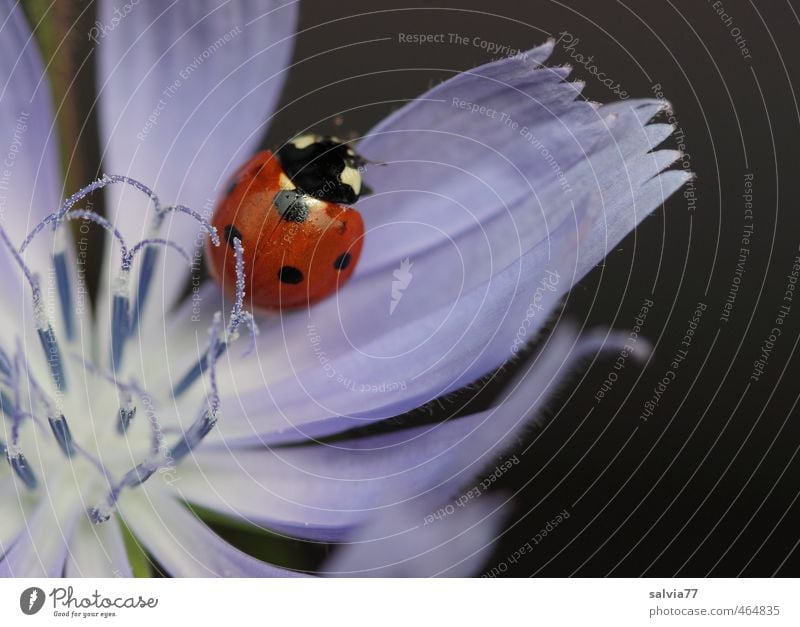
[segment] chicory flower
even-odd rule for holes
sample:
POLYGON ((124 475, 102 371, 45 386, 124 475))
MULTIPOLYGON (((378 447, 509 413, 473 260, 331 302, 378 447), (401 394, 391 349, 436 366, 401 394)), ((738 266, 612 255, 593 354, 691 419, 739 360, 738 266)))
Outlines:
POLYGON ((217 239, 207 220, 232 171, 257 148, 286 76, 296 21, 296 3, 141 3, 119 15, 112 0, 100 1, 97 28, 100 120, 105 176, 61 203, 53 114, 42 63, 20 9, 3 0, 0 112, 8 143, 0 209, 3 320, 0 336, 0 387, 3 417, 0 439, 8 462, 0 474, 0 573, 9 576, 107 576, 132 574, 129 545, 134 541, 173 576, 263 576, 291 574, 239 551, 214 533, 187 504, 302 539, 347 542, 320 571, 325 574, 470 574, 494 538, 500 504, 489 495, 429 526, 425 520, 506 449, 575 360, 622 342, 611 333, 582 336, 568 328, 553 334, 496 406, 483 412, 433 425, 359 437, 349 431, 412 411, 499 368, 535 338, 568 290, 689 176, 667 168, 679 153, 654 149, 673 129, 650 121, 666 105, 649 99, 599 106, 579 99, 581 84, 566 81, 570 70, 543 66, 554 43, 455 76, 395 112, 357 142, 357 150, 369 160, 363 175, 372 192, 357 204, 368 228, 361 261, 352 281, 331 298, 306 310, 254 316, 244 308, 249 271, 240 263, 237 297, 230 303, 216 285, 197 279, 205 239, 217 239), (67 225, 76 220, 97 222, 109 235, 96 309, 92 312, 84 292, 81 239, 74 247, 67 225), (108 219, 73 206, 92 193, 107 193, 108 219))

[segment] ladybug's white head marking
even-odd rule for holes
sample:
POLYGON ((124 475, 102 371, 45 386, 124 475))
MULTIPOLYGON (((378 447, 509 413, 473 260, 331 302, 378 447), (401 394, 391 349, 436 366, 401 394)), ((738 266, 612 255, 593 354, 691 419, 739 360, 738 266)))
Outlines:
POLYGON ((322 136, 316 134, 308 133, 299 136, 291 140, 288 144, 299 150, 307 148, 313 144, 318 143, 322 140, 322 136))
POLYGON ((346 165, 341 174, 340 177, 342 184, 350 186, 357 198, 361 194, 362 180, 360 169, 351 165, 346 165))

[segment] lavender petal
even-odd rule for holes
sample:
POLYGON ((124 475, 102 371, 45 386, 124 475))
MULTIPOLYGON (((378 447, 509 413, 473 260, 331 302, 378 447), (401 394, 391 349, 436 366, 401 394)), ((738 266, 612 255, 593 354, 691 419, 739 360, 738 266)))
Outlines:
POLYGON ((324 445, 307 445, 284 448, 202 448, 197 451, 194 460, 181 466, 181 481, 176 484, 182 496, 191 502, 298 536, 326 540, 340 540, 380 511, 391 510, 416 499, 438 498, 441 502, 451 498, 518 440, 519 432, 528 424, 562 379, 573 371, 576 363, 602 349, 617 350, 625 343, 624 335, 593 333, 580 337, 571 329, 563 329, 550 338, 541 353, 527 365, 524 376, 511 384, 500 405, 478 414, 437 424, 324 445))
POLYGON ((284 577, 296 574, 270 565, 249 556, 230 545, 214 533, 192 513, 172 497, 157 489, 144 488, 129 492, 120 501, 119 510, 125 522, 141 543, 172 576, 181 577, 284 577))
POLYGON ((647 123, 665 104, 645 99, 601 107, 573 101, 578 90, 548 69, 531 69, 531 64, 512 60, 486 66, 447 82, 387 119, 364 143, 377 153, 384 144, 406 157, 402 176, 397 177, 392 165, 373 166, 375 197, 364 201, 363 212, 374 228, 366 234, 364 260, 352 280, 333 297, 303 312, 285 313, 262 327, 255 357, 230 364, 230 377, 221 376, 220 388, 232 411, 220 426, 219 436, 276 442, 323 435, 401 413, 474 380, 503 363, 536 334, 563 296, 630 231, 692 175, 684 171, 663 172, 680 154, 671 150, 652 151, 673 131, 668 125, 647 123), (455 93, 500 110, 503 103, 526 115, 560 168, 557 172, 547 160, 537 166, 541 153, 515 131, 508 133, 476 114, 440 111, 441 104, 423 102, 432 94, 445 101, 455 93), (429 176, 429 153, 418 146, 442 151, 434 158, 452 170, 469 166, 470 175, 429 176), (454 147, 440 137, 442 125, 457 139, 454 147), (465 136, 473 137, 478 153, 460 146, 465 136), (458 199, 449 213, 436 203, 458 199), (415 140, 415 127, 429 130, 415 140), (425 153, 425 163, 411 157, 425 153), (570 185, 565 189, 558 171, 570 185))
MULTIPOLYGON (((0 118, 4 132, 2 148, 3 154, 13 154, 13 164, 0 177, 4 197, 0 212, 3 217, 3 226, 16 246, 20 244, 28 232, 46 215, 57 209, 61 187, 57 158, 56 132, 50 91, 40 53, 19 3, 7 0, 0 1, 0 22, 2 29, 0 36, 0 118)), ((33 265, 37 262, 46 262, 53 243, 47 238, 42 236, 24 256, 33 265)))
MULTIPOLYGON (((101 136, 106 170, 127 174, 156 190, 164 204, 184 204, 209 217, 217 199, 224 190, 229 176, 255 150, 280 94, 293 44, 298 3, 233 1, 221 4, 212 0, 178 2, 169 6, 156 3, 125 4, 122 0, 104 0, 99 3, 98 22, 90 34, 97 40, 99 49, 98 82, 101 136), (113 13, 117 8, 125 15, 120 18, 113 13)), ((122 187, 110 191, 110 214, 125 236, 134 242, 150 236, 146 198, 122 187)), ((166 252, 161 252, 151 288, 150 306, 160 313, 180 294, 189 271, 184 263, 162 263, 166 252)), ((191 251, 204 239, 199 225, 185 216, 170 214, 161 234, 191 251)))
POLYGON ((25 525, 6 552, 0 560, 0 577, 54 577, 61 576, 67 558, 69 542, 79 514, 79 500, 75 491, 62 481, 60 490, 58 486, 52 486, 48 498, 40 499, 35 509, 26 519, 25 525))
POLYGON ((485 496, 479 501, 440 515, 440 504, 430 500, 426 503, 419 503, 382 512, 352 535, 347 543, 336 548, 332 556, 321 568, 322 575, 343 577, 467 577, 476 575, 490 556, 502 524, 501 500, 492 496, 485 496))
POLYGON ((111 519, 102 524, 92 524, 90 520, 84 517, 78 523, 70 543, 69 552, 66 564, 65 575, 69 577, 132 577, 132 573, 119 524, 116 519, 111 519))

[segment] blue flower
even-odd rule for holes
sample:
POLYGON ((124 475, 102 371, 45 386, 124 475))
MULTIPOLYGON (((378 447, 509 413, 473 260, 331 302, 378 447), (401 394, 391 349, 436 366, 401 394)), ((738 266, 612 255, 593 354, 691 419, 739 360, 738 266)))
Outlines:
POLYGON ((62 202, 52 107, 42 64, 23 16, 10 0, 1 1, 0 112, 5 130, 0 177, 2 325, 0 332, 1 441, 8 464, 0 472, 0 573, 9 576, 129 576, 131 538, 173 576, 263 576, 292 574, 247 555, 218 537, 187 504, 303 539, 345 543, 321 569, 321 574, 462 575, 475 572, 494 538, 502 508, 495 496, 459 499, 510 445, 577 360, 625 342, 610 331, 584 334, 562 323, 491 408, 464 418, 366 435, 351 431, 416 409, 495 371, 536 338, 567 292, 635 226, 687 180, 688 173, 666 170, 679 154, 655 149, 674 129, 649 122, 666 105, 649 99, 599 106, 579 99, 581 84, 566 81, 570 70, 543 66, 554 44, 458 74, 399 109, 358 141, 357 150, 370 161, 362 174, 373 193, 357 203, 368 227, 361 261, 352 280, 333 297, 306 310, 253 317, 245 308, 248 269, 240 262, 238 296, 229 303, 215 284, 199 281, 202 246, 216 235, 207 222, 231 172, 255 150, 275 108, 289 66, 297 4, 197 1, 172 4, 100 1, 98 21, 88 35, 98 43, 98 88, 102 157, 108 174, 62 202), (91 220, 109 233, 96 308, 86 300, 84 227, 91 220), (105 192, 108 219, 74 205, 105 192), (79 223, 75 243, 66 225, 79 223))

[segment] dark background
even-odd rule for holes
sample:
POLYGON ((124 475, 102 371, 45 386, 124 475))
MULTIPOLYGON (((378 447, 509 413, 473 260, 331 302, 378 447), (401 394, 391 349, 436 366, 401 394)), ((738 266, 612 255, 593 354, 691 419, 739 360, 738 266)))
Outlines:
MULTIPOLYGON (((800 575, 800 483, 797 346, 800 323, 800 294, 790 310, 759 382, 750 381, 753 365, 773 327, 800 239, 796 181, 800 172, 798 104, 792 79, 800 69, 800 2, 727 0, 721 3, 734 22, 726 25, 710 0, 459 1, 448 8, 412 8, 395 2, 303 0, 294 67, 265 145, 276 145, 305 127, 344 135, 361 134, 403 102, 457 72, 497 57, 470 45, 399 43, 398 33, 456 33, 524 50, 567 31, 580 41, 574 47, 634 97, 650 97, 657 83, 673 104, 692 170, 696 173, 694 208, 681 192, 672 197, 569 295, 565 315, 587 324, 629 329, 645 298, 655 301, 642 332, 655 344, 655 354, 644 367, 629 362, 611 392, 598 403, 594 396, 613 366, 613 357, 601 359, 571 380, 542 423, 514 452, 521 461, 496 484, 516 504, 487 571, 504 575, 585 576, 744 576, 800 575), (658 381, 663 378, 699 301, 707 306, 686 359, 647 423, 638 418, 658 381), (741 283, 728 323, 719 320, 736 272, 745 212, 745 175, 753 174, 753 233, 741 283), (738 26, 753 59, 745 59, 729 30, 738 26), (534 543, 532 538, 564 509, 570 514, 534 543), (532 549, 519 559, 508 559, 527 542, 532 549)), ((616 99, 588 70, 575 63, 574 77, 586 80, 585 97, 599 101, 616 99)), ((78 115, 62 112, 62 126, 80 125, 91 107, 80 92, 69 101, 78 115)), ((76 50, 59 59, 61 76, 72 76, 86 54, 75 41, 76 50)), ((80 3, 58 10, 92 23, 92 6, 80 3)), ((85 154, 92 154, 92 115, 78 142, 85 154)), ((559 44, 552 62, 565 64, 571 57, 559 44)), ((87 159, 72 162, 75 170, 97 168, 87 159)), ((319 556, 319 546, 306 547, 311 562, 319 556)), ((84 172, 70 172, 78 182, 92 178, 84 172)), ((91 80, 91 62, 82 71, 82 80, 91 80)))

